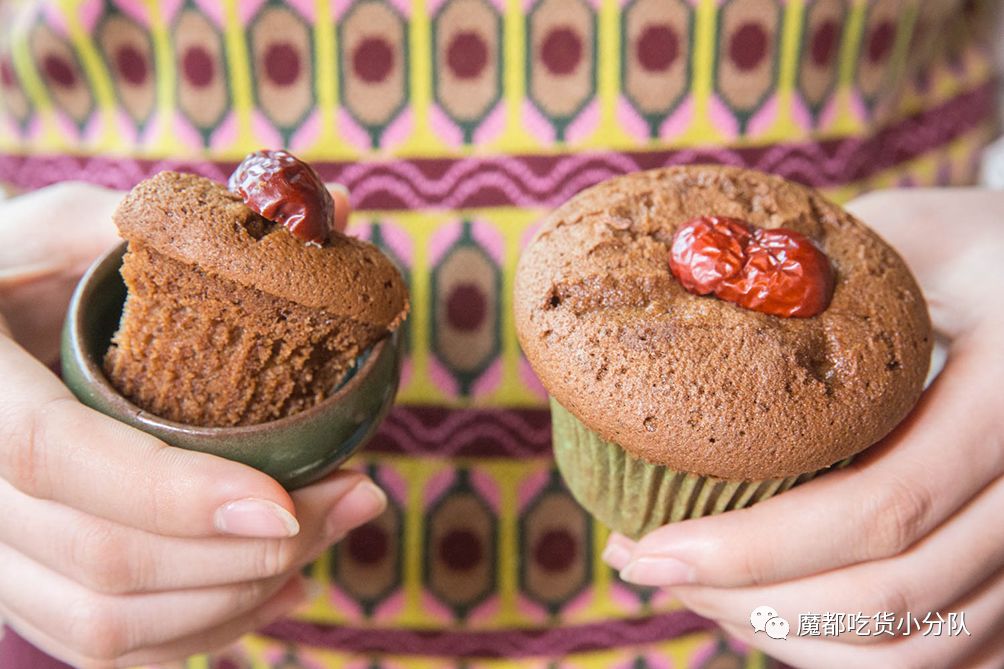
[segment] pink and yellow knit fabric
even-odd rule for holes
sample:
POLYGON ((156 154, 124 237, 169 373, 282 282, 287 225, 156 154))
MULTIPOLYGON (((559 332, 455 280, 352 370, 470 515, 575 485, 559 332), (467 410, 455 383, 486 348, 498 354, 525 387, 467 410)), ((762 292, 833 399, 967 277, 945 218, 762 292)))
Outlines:
POLYGON ((586 186, 627 171, 699 161, 747 165, 817 186, 840 201, 874 187, 972 182, 979 150, 995 133, 994 91, 984 5, 935 0, 129 0, 0 1, 0 182, 24 190, 71 178, 124 189, 162 169, 191 170, 223 181, 246 152, 283 145, 314 164, 323 177, 349 186, 356 211, 351 231, 376 243, 403 268, 415 305, 406 329, 408 353, 398 405, 356 464, 388 491, 390 508, 308 568, 324 592, 301 611, 221 653, 189 659, 189 669, 306 667, 312 669, 517 668, 591 669, 774 666, 773 660, 725 639, 713 624, 681 609, 667 593, 628 586, 598 558, 608 532, 573 502, 553 468, 546 397, 517 346, 510 307, 515 260, 543 213, 586 186))

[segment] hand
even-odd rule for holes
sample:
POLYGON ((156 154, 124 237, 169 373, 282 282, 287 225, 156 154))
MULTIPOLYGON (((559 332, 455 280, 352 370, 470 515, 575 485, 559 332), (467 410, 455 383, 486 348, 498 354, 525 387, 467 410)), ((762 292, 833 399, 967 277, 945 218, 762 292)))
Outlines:
POLYGON ((848 207, 896 247, 914 271, 926 295, 936 330, 948 343, 948 363, 912 413, 890 436, 855 459, 851 465, 747 509, 666 526, 634 542, 614 534, 604 557, 627 580, 641 585, 666 586, 689 608, 720 623, 730 633, 787 663, 802 667, 938 667, 1000 668, 1004 663, 1004 477, 1004 401, 999 391, 1004 368, 1000 334, 1004 327, 1004 192, 959 190, 894 190, 867 195, 848 207), (969 635, 923 636, 915 627, 910 635, 797 637, 799 614, 892 612, 897 617, 962 611, 969 635), (749 620, 753 608, 768 605, 791 623, 790 637, 779 641, 754 632, 749 620))
POLYGON ((82 406, 47 368, 14 340, 18 332, 55 340, 71 283, 92 258, 117 241, 109 217, 121 194, 76 184, 56 187, 0 203, 0 306, 18 305, 24 310, 11 310, 11 325, 0 316, 0 515, 0 618, 45 651, 76 666, 102 668, 164 662, 221 646, 287 612, 303 600, 307 591, 299 570, 353 528, 380 514, 387 502, 382 492, 360 473, 342 471, 290 495, 268 476, 251 468, 213 456, 172 448, 152 437, 82 406))
POLYGON ((58 356, 60 327, 72 292, 81 275, 96 257, 119 242, 111 214, 125 194, 78 182, 65 182, 0 202, 0 315, 5 316, 14 335, 32 354, 46 362, 54 362, 58 356))

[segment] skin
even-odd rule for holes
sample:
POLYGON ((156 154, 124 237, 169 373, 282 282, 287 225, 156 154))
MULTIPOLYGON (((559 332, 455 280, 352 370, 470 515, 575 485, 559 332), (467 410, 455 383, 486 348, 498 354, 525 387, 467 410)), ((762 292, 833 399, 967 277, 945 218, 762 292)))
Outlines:
MULTIPOLYGON (((66 183, 0 202, 0 380, 0 568, 0 618, 41 649, 78 667, 101 669, 174 660, 221 646, 289 612, 308 597, 309 586, 298 571, 352 529, 377 516, 385 508, 386 497, 367 477, 353 471, 338 471, 318 483, 289 494, 279 484, 254 469, 213 456, 177 449, 80 405, 47 366, 57 355, 59 327, 74 285, 90 262, 119 241, 110 216, 123 194, 82 184, 66 183), (246 507, 235 515, 221 510, 236 500, 246 507), (247 500, 258 500, 257 516, 246 510, 247 500)), ((343 229, 348 211, 345 189, 332 189, 342 212, 338 225, 343 229)))
POLYGON ((1000 334, 1004 329, 1004 226, 1004 193, 963 189, 882 191, 858 199, 848 207, 898 249, 914 272, 926 296, 935 328, 948 351, 944 368, 907 419, 883 441, 869 449, 849 466, 747 509, 662 527, 635 543, 617 534, 610 538, 603 558, 633 584, 668 587, 687 607, 718 622, 729 633, 796 667, 987 668, 1004 666, 1004 526, 999 519, 1004 503, 1004 402, 999 391, 1004 365, 1000 334), (797 636, 799 613, 856 612, 893 612, 898 619, 910 612, 922 619, 927 612, 964 612, 969 636, 880 635, 797 636), (754 632, 749 622, 750 610, 768 604, 791 622, 791 634, 782 642, 754 632))

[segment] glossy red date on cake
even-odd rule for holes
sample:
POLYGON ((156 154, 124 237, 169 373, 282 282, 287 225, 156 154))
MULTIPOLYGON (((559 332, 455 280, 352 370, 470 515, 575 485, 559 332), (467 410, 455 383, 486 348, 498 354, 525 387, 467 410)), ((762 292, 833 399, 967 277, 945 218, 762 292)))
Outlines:
POLYGON ((238 166, 229 179, 228 189, 242 197, 248 207, 267 219, 283 225, 296 237, 305 242, 323 244, 328 241, 335 224, 335 209, 332 196, 317 174, 310 166, 283 150, 263 150, 248 155, 238 166))
POLYGON ((691 220, 679 228, 674 236, 670 257, 670 270, 689 292, 701 295, 711 294, 745 308, 781 317, 813 317, 828 308, 834 286, 833 270, 828 258, 809 238, 795 231, 782 228, 772 229, 759 228, 739 219, 727 217, 707 216, 691 220))

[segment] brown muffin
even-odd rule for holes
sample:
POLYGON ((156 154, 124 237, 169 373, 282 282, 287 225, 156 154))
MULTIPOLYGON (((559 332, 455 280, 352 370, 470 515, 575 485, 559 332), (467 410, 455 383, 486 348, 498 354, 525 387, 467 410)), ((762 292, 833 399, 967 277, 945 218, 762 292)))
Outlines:
POLYGON ((129 245, 121 271, 129 291, 120 326, 105 357, 105 371, 116 388, 144 410, 174 421, 201 426, 231 426, 258 423, 294 414, 323 400, 336 387, 361 353, 399 326, 408 312, 408 298, 403 279, 390 260, 371 244, 336 233, 326 246, 304 244, 282 227, 259 216, 222 185, 199 176, 164 171, 135 187, 118 208, 114 220, 129 245))
MULTIPOLYGON (((862 223, 812 189, 766 174, 732 167, 692 166, 643 172, 609 180, 574 197, 550 215, 520 260, 515 283, 515 319, 520 341, 529 362, 556 403, 555 418, 565 440, 578 426, 567 426, 566 416, 638 460, 692 475, 735 481, 794 478, 836 464, 878 441, 903 419, 919 397, 930 359, 932 340, 925 302, 905 263, 884 241, 862 223), (762 228, 787 228, 808 236, 829 258, 837 278, 830 307, 812 318, 783 318, 750 310, 716 298, 688 293, 669 270, 670 245, 677 228, 693 218, 710 215, 736 217, 762 228)), ((611 490, 617 484, 592 482, 593 492, 611 490)))

